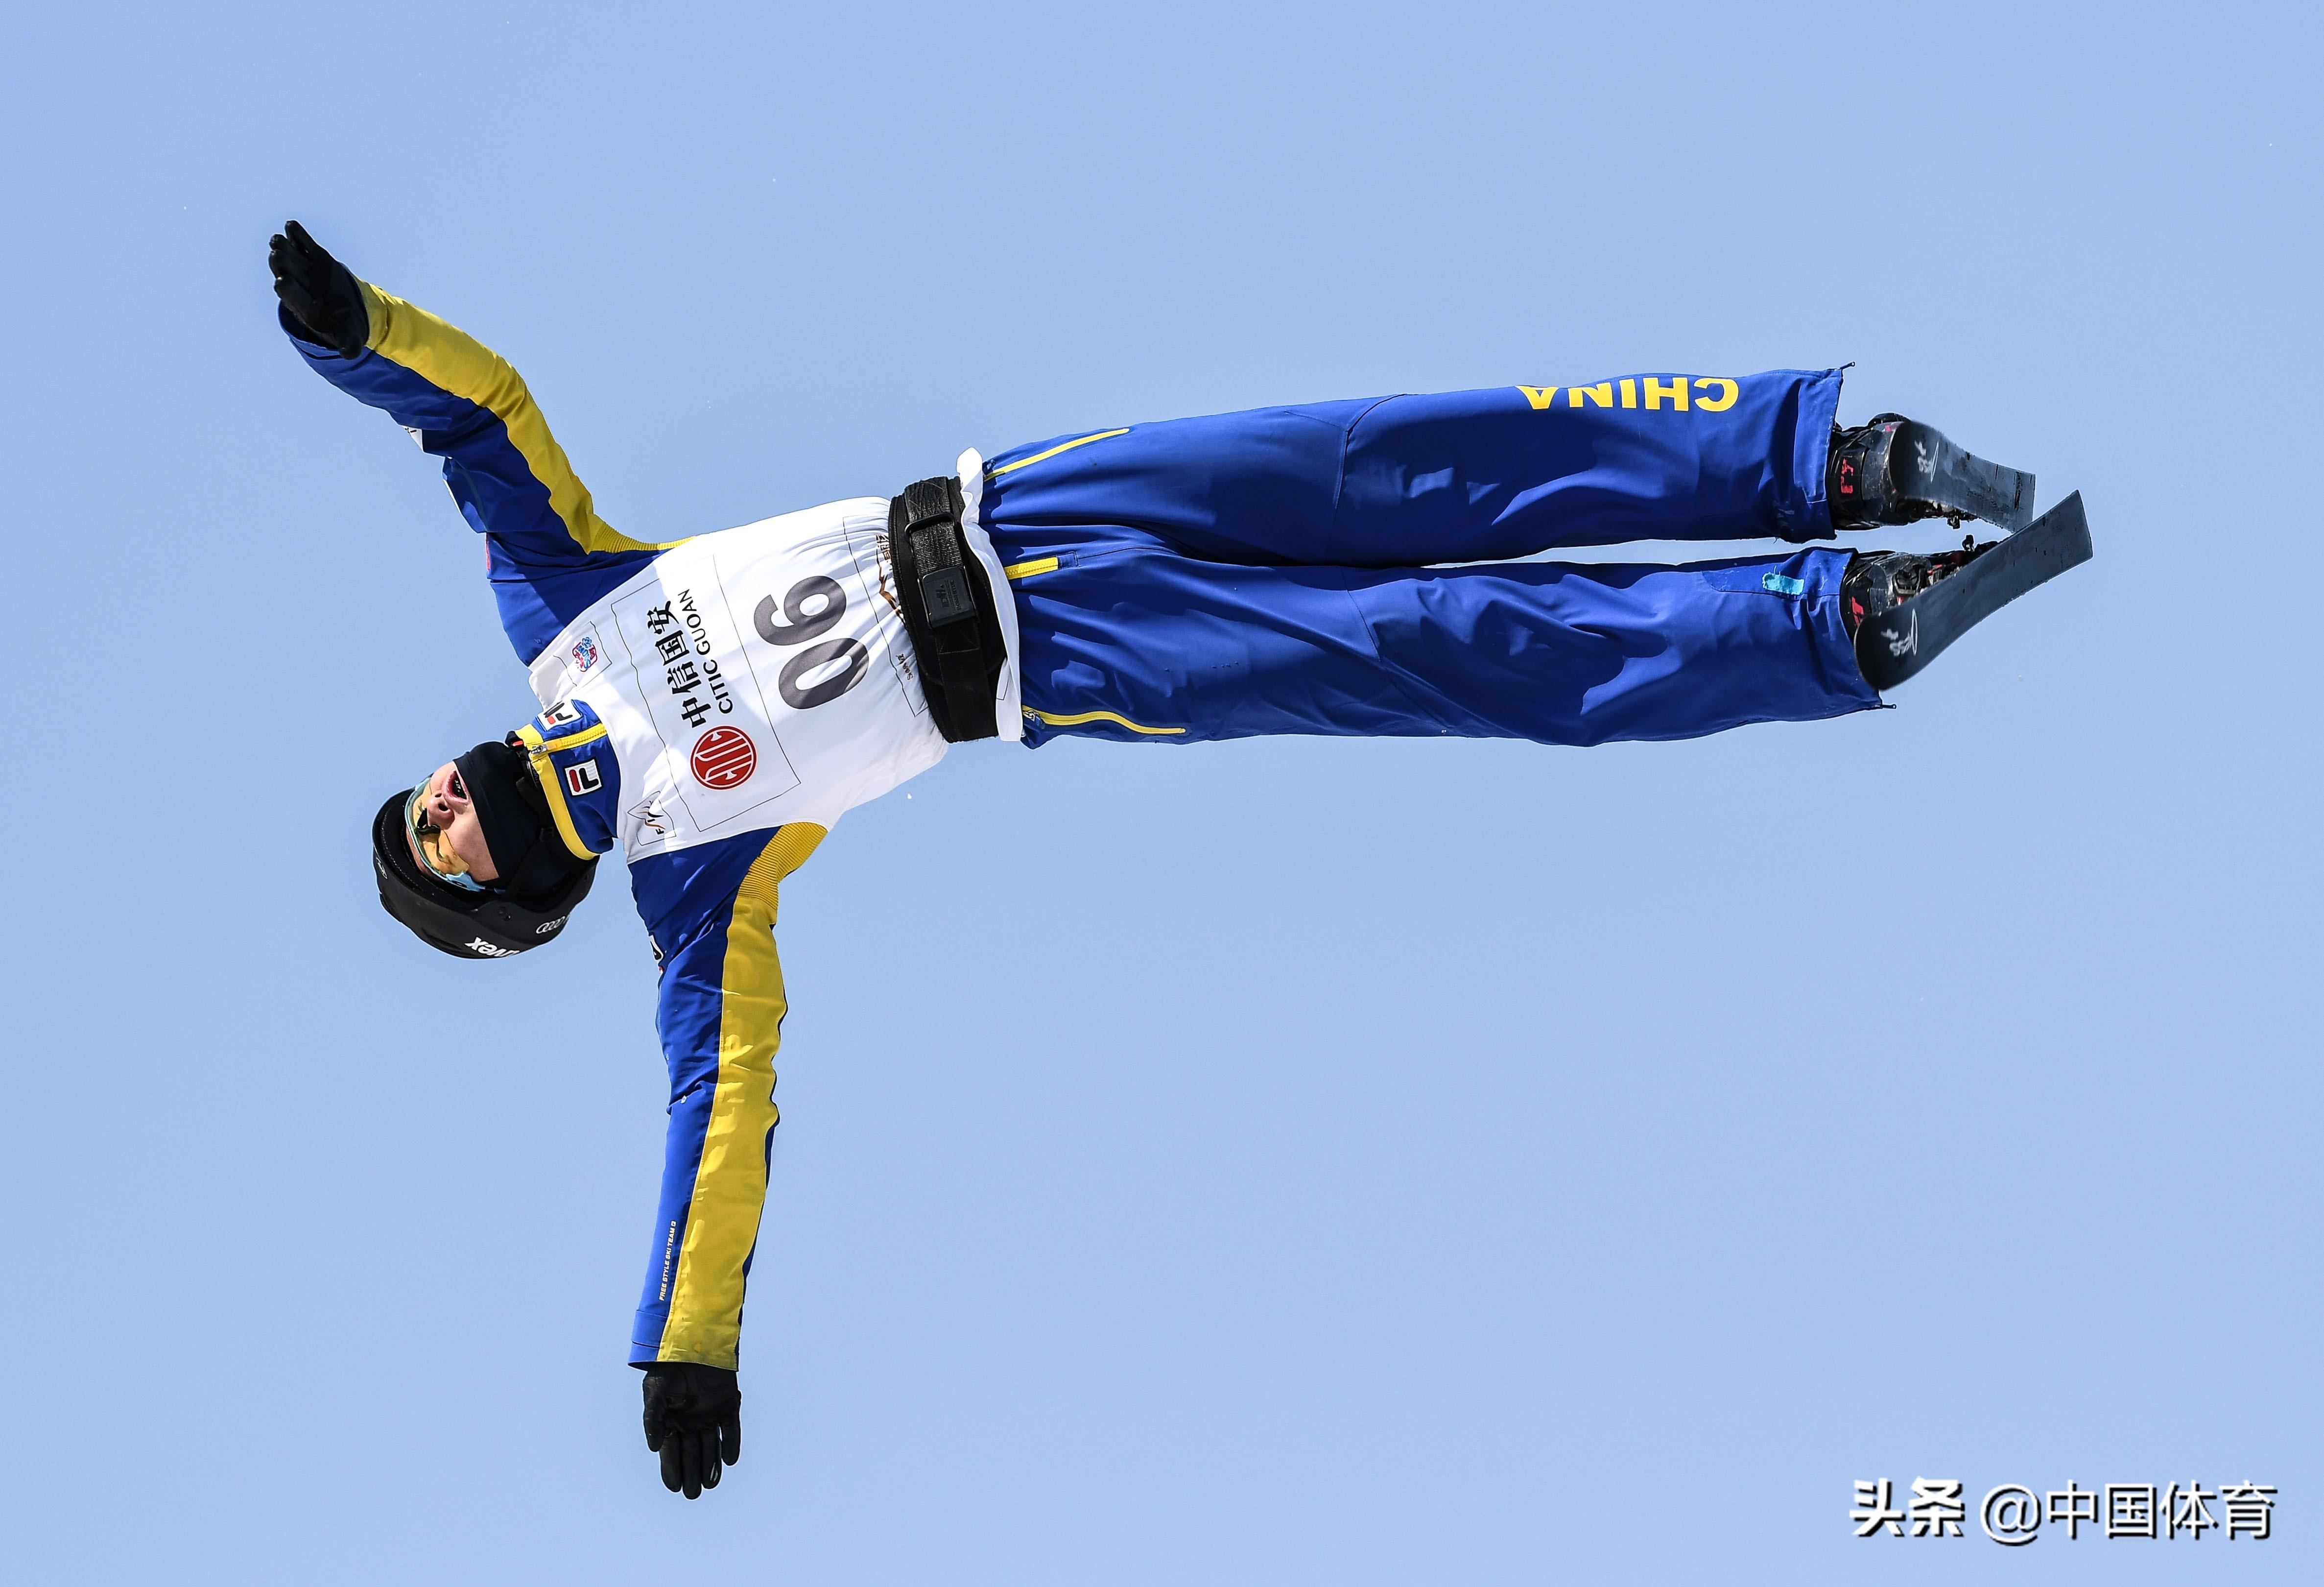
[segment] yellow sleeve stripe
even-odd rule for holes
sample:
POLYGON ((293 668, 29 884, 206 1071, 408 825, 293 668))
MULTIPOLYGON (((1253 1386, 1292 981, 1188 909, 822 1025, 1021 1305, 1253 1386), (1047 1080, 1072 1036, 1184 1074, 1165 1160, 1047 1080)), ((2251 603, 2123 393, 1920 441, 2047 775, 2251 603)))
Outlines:
POLYGON ((766 1189, 766 1136, 778 1121, 773 1062, 788 1003, 773 936, 779 881, 803 863, 825 834, 820 826, 795 822, 778 830, 745 875, 729 918, 722 985, 719 1062, 714 1098, 658 1358, 734 1370, 744 1287, 743 1266, 755 1244, 766 1189))
POLYGON ((1056 570, 1061 565, 1057 557, 1047 557, 1010 565, 1003 568, 1005 577, 1012 581, 1056 570))
POLYGON ((510 439, 539 483, 548 491, 551 506, 574 542, 587 553, 667 548, 622 536, 596 515, 591 495, 575 474, 523 381, 505 360, 442 318, 364 282, 360 283, 371 320, 367 348, 409 369, 438 388, 484 407, 503 420, 510 439))
POLYGON ((518 738, 530 752, 530 764, 545 794, 553 820, 562 841, 576 857, 586 859, 597 856, 580 838, 574 825, 562 784, 562 777, 549 758, 552 752, 607 738, 607 730, 602 724, 554 740, 544 740, 538 729, 528 724, 517 730, 518 738))
POLYGON ((1025 707, 1025 714, 1052 726, 1073 726, 1096 721, 1109 721, 1139 734, 1151 735, 1168 735, 1182 734, 1187 730, 1184 727, 1150 727, 1135 723, 1116 713, 1100 710, 1073 715, 1055 715, 1025 707))
POLYGON ((1127 427, 1083 437, 1062 444, 1033 456, 987 472, 986 478, 991 479, 1042 462, 1071 449, 1099 440, 1129 433, 1127 427))

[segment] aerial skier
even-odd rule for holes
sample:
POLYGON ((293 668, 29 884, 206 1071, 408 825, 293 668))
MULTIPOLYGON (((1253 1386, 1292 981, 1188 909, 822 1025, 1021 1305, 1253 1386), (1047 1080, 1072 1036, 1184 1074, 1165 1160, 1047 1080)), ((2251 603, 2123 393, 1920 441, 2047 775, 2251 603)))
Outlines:
POLYGON ((1063 736, 1170 745, 1272 734, 1508 737, 1563 745, 1694 737, 1757 722, 1816 720, 1868 709, 1984 615, 2090 554, 2078 496, 2032 522, 2033 483, 1896 414, 1838 428, 1839 370, 1630 379, 1311 404, 1093 429, 980 457, 890 496, 846 500, 664 545, 630 540, 601 519, 522 382, 506 362, 446 321, 355 277, 293 222, 269 246, 282 328, 317 374, 412 432, 487 548, 489 584, 541 712, 391 794, 370 826, 376 883, 388 913, 447 955, 501 959, 554 940, 591 887, 597 859, 619 846, 659 971, 658 1028, 671 1080, 666 1166, 629 1361, 643 1370, 645 1434, 667 1487, 694 1499, 739 1457, 738 1333, 777 1115, 772 1064, 787 1001, 772 935, 779 888, 846 811, 933 765, 954 742, 999 738, 1034 747, 1063 736), (1780 555, 1670 567, 1517 561, 1559 547, 1766 537, 1790 543, 1780 555), (1816 540, 1941 515, 2016 531, 1935 555, 1817 547, 1816 540))

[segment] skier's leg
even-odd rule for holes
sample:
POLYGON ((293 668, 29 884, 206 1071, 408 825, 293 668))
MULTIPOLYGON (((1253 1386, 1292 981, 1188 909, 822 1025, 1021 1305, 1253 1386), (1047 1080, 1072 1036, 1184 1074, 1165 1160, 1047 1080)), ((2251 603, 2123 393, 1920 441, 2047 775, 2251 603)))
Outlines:
POLYGON ((1513 388, 1392 398, 1369 410, 1351 429, 1333 549, 1350 565, 1369 566, 1510 558, 1553 549, 1646 540, 1831 539, 1824 498, 1824 463, 1841 381, 1839 371, 1782 371, 1735 379, 1646 375, 1567 388, 1513 388))
MULTIPOLYGON (((1184 743, 1272 734, 1516 737, 1562 744, 1696 736, 1757 721, 1821 719, 1878 704, 1859 673, 1840 607, 1848 553, 1833 550, 1683 567, 1502 564, 1434 570, 1243 567, 1191 558, 1127 536, 1016 578, 1027 743, 1066 734, 1135 742, 1184 743)), ((1025 547, 1004 540, 1003 557, 1019 558, 1025 547)))
POLYGON ((1557 548, 1644 539, 1830 538, 1823 473, 1840 375, 1829 372, 1782 372, 1745 377, 1635 376, 1576 387, 1518 387, 1286 407, 1087 432, 1001 453, 990 463, 983 516, 1047 545, 1073 545, 1082 526, 1120 523, 1148 530, 1196 558, 1268 565, 1397 567, 1511 558, 1557 548))
POLYGON ((1385 665, 1452 733, 1570 744, 1691 738, 1757 722, 1816 720, 1877 706, 1878 696, 1859 672, 1840 596, 1850 554, 1840 550, 1801 550, 1789 555, 1680 566, 1517 564, 1372 575, 1351 590, 1385 665))

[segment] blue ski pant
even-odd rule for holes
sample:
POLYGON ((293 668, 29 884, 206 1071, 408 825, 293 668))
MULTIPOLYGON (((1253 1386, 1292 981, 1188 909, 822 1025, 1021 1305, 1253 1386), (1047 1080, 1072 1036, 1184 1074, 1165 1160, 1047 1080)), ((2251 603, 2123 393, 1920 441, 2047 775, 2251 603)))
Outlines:
POLYGON ((1663 566, 1517 561, 1554 549, 1642 540, 1831 539, 1823 469, 1840 374, 1783 371, 1734 379, 1646 375, 1580 387, 1511 388, 1303 405, 1124 427, 1016 447, 988 461, 981 513, 1015 594, 1027 743, 1065 734, 1176 743, 1273 734, 1512 737, 1560 744, 1693 737, 1754 722, 1827 718, 1879 704, 1860 676, 1840 610, 1846 550, 1797 549, 1777 557, 1663 566))

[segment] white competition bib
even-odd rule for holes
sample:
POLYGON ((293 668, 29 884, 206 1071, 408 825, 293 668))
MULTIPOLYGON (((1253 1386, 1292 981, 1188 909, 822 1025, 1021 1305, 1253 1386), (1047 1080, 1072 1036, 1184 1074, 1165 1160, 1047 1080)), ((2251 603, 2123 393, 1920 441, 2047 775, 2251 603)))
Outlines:
POLYGON ((620 770, 620 838, 633 859, 801 820, 829 829, 842 813, 934 764, 947 746, 929 719, 884 551, 887 502, 869 498, 826 505, 697 538, 669 549, 572 623, 532 665, 531 685, 544 706, 572 697, 587 701, 605 725, 620 770))

